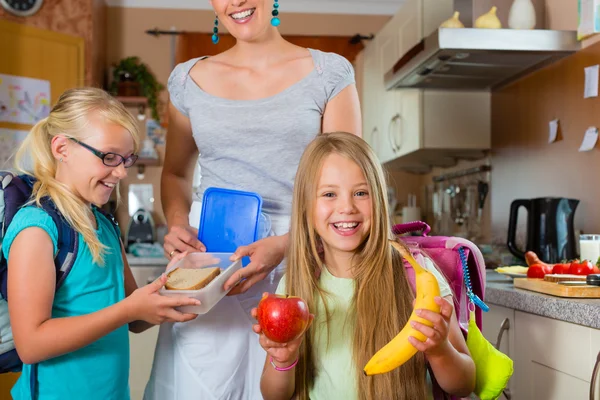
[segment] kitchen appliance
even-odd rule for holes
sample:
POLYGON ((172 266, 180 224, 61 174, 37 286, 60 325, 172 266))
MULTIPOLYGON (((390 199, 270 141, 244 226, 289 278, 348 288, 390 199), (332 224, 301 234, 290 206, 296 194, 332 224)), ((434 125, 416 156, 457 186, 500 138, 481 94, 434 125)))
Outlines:
POLYGON ((148 243, 153 244, 156 240, 156 236, 155 225, 151 213, 147 210, 140 208, 132 216, 128 226, 126 240, 127 247, 134 243, 148 243))
MULTIPOLYGON (((385 86, 387 90, 406 88, 487 90, 501 87, 531 72, 576 52, 581 46, 577 39, 577 32, 540 29, 472 29, 475 19, 487 11, 491 5, 486 1, 464 0, 454 0, 453 9, 460 12, 460 20, 466 28, 439 28, 429 34, 413 47, 405 50, 398 58, 392 69, 385 74, 385 86)), ((536 8, 542 13, 543 2, 537 2, 536 8)))
POLYGON ((507 245, 511 253, 522 260, 526 251, 534 251, 542 261, 549 263, 555 263, 576 258, 576 240, 573 223, 575 211, 579 201, 575 199, 546 197, 530 199, 517 199, 512 202, 510 209, 507 245), (526 247, 523 251, 517 247, 516 243, 518 214, 520 207, 524 207, 527 211, 526 247))

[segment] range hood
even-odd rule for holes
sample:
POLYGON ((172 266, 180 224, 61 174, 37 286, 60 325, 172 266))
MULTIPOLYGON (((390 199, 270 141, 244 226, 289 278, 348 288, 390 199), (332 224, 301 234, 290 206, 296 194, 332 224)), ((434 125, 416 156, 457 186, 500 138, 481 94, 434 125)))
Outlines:
MULTIPOLYGON (((528 30, 501 29, 447 28, 439 28, 401 56, 392 69, 386 73, 384 79, 387 90, 406 88, 435 89, 490 90, 499 88, 527 74, 543 67, 575 52, 581 48, 576 31, 562 31, 538 29, 528 30)), ((455 3, 465 4, 465 0, 455 0, 455 3)), ((463 22, 468 27, 472 22, 467 23, 463 22)))

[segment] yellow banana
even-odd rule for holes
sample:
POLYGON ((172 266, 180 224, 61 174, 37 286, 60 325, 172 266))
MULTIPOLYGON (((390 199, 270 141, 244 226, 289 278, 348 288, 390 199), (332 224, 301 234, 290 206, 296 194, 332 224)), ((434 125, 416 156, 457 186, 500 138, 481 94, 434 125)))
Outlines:
POLYGON ((378 351, 369 361, 364 368, 365 375, 372 375, 386 373, 402 365, 416 354, 417 350, 408 340, 409 335, 425 342, 426 338, 422 333, 415 329, 410 324, 411 321, 416 321, 431 327, 433 324, 429 321, 417 316, 414 310, 419 309, 426 309, 439 312, 441 307, 435 303, 434 298, 440 295, 439 285, 434 275, 419 265, 409 252, 396 242, 391 242, 392 244, 412 266, 415 272, 416 294, 414 309, 408 321, 399 334, 395 336, 392 340, 378 351))

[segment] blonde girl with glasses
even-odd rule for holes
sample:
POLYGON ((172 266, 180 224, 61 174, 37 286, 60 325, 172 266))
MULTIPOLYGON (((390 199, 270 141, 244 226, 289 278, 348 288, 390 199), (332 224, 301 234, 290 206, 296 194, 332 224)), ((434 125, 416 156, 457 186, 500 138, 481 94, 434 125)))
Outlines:
POLYGON ((89 400, 128 399, 129 354, 128 331, 141 332, 164 321, 181 322, 196 318, 194 314, 183 314, 175 310, 176 306, 199 304, 195 299, 173 299, 160 296, 157 292, 166 281, 164 276, 148 286, 138 289, 128 265, 119 235, 112 222, 96 208, 106 203, 121 180, 127 176, 127 169, 136 162, 139 137, 136 121, 118 101, 100 89, 82 88, 65 91, 47 117, 36 124, 18 151, 16 157, 17 170, 32 177, 35 183, 30 201, 16 213, 2 240, 2 254, 8 261, 8 305, 15 346, 23 364, 22 374, 11 392, 13 399, 84 399, 89 400), (78 235, 79 245, 73 267, 57 291, 54 259, 57 249, 57 227, 50 215, 41 208, 41 201, 50 200, 62 216, 78 235), (26 159, 31 159, 33 169, 26 167, 26 159))

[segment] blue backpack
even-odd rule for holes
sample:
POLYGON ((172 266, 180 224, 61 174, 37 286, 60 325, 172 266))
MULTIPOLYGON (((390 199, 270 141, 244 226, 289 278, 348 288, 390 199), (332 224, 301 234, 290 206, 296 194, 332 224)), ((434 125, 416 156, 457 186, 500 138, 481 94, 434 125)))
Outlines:
MULTIPOLYGON (((48 197, 41 200, 41 208, 50 215, 58 230, 57 254, 54 260, 56 271, 56 286, 55 291, 59 289, 74 265, 79 246, 79 236, 60 213, 52 201, 48 197)), ((30 200, 35 179, 28 175, 16 175, 7 171, 0 171, 0 247, 8 227, 18 210, 30 200)), ((22 368, 22 363, 15 348, 10 323, 8 309, 7 283, 8 261, 0 250, 0 373, 13 372, 19 372, 22 368)), ((118 225, 114 218, 100 209, 96 208, 112 222, 118 235, 120 236, 118 225)), ((32 386, 37 381, 36 374, 36 368, 32 374, 32 386)))

